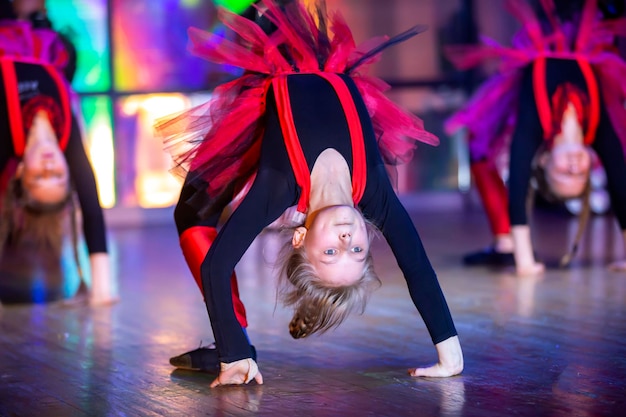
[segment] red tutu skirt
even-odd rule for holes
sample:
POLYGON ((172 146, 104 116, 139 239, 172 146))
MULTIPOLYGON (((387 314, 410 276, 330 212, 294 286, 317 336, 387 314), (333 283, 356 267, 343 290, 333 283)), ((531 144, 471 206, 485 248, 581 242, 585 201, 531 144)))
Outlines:
POLYGON ((357 47, 348 26, 339 13, 328 15, 322 1, 317 2, 315 10, 310 12, 297 0, 279 8, 273 0, 262 0, 268 9, 264 15, 278 29, 268 35, 257 23, 220 8, 219 18, 236 36, 233 40, 194 28, 189 29, 192 53, 211 62, 239 67, 244 70, 244 75, 215 89, 209 102, 156 123, 155 128, 164 139, 165 148, 172 155, 175 165, 173 172, 189 181, 202 180, 211 199, 216 199, 225 192, 232 192, 233 184, 243 187, 254 176, 259 158, 260 143, 264 129, 265 98, 273 77, 291 73, 312 72, 344 73, 352 77, 368 109, 384 162, 392 165, 405 163, 411 159, 417 142, 438 145, 438 137, 425 130, 421 119, 395 104, 384 95, 389 86, 380 79, 366 76, 364 72, 368 66, 377 61, 385 48, 423 32, 424 27, 415 27, 391 39, 384 37, 372 39, 357 47))
MULTIPOLYGON (((552 58, 571 59, 590 67, 598 85, 600 94, 613 126, 626 152, 626 109, 624 105, 626 98, 626 63, 615 50, 614 43, 616 36, 626 36, 626 19, 602 20, 597 16, 596 0, 586 0, 578 26, 558 22, 555 18, 549 19, 550 27, 548 34, 544 32, 535 13, 527 2, 518 0, 507 0, 509 10, 523 26, 513 40, 511 47, 505 47, 486 37, 482 38, 482 45, 461 45, 448 48, 447 55, 459 69, 468 69, 490 60, 499 60, 500 71, 487 80, 473 95, 464 107, 451 116, 445 123, 446 133, 451 134, 464 127, 468 131, 470 154, 473 160, 488 159, 500 161, 508 157, 508 146, 516 120, 518 100, 523 68, 539 59, 552 58)), ((553 16, 551 9, 553 5, 551 0, 541 0, 547 16, 553 16)))

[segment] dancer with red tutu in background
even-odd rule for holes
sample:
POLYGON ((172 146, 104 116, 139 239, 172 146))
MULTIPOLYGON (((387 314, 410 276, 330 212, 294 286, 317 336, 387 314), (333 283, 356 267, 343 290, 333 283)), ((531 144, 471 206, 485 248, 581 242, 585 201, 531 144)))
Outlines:
MULTIPOLYGON (((604 19, 595 0, 564 1, 540 0, 535 5, 519 0, 508 0, 508 10, 521 21, 522 27, 513 40, 512 47, 504 47, 489 39, 481 46, 459 46, 448 49, 450 59, 460 68, 467 69, 491 59, 500 59, 500 71, 485 82, 466 105, 445 123, 448 134, 464 127, 468 132, 472 173, 486 210, 495 238, 494 248, 467 260, 471 263, 506 259, 502 253, 513 252, 516 271, 521 275, 542 273, 544 265, 535 260, 527 218, 527 208, 532 200, 531 176, 535 176, 535 183, 548 199, 559 200, 583 196, 584 204, 578 233, 571 251, 562 258, 562 265, 569 263, 575 251, 589 213, 589 174, 595 153, 607 173, 607 186, 615 213, 626 243, 626 112, 623 105, 626 94, 626 63, 618 54, 615 47, 616 36, 626 35, 625 19, 604 19), (508 193, 500 175, 500 163, 508 161, 508 193)), ((618 260, 609 267, 616 269, 626 269, 626 263, 618 260)))
MULTIPOLYGON (((0 124, 3 139, 0 143, 0 169, 2 173, 2 221, 0 225, 0 254, 9 250, 20 250, 20 242, 31 242, 37 247, 43 247, 60 261, 63 236, 70 231, 64 228, 63 218, 73 206, 73 196, 75 191, 80 204, 84 236, 89 254, 91 278, 88 290, 83 281, 80 290, 88 291, 89 301, 94 305, 108 304, 117 301, 110 269, 103 212, 99 202, 94 174, 84 149, 80 129, 72 108, 72 90, 63 75, 70 58, 64 43, 55 32, 48 28, 35 28, 30 21, 17 19, 11 4, 5 0, 2 4, 3 17, 0 21, 0 124)), ((7 288, 15 288, 15 282, 1 284, 7 288)), ((14 299, 15 291, 6 289, 14 299)))

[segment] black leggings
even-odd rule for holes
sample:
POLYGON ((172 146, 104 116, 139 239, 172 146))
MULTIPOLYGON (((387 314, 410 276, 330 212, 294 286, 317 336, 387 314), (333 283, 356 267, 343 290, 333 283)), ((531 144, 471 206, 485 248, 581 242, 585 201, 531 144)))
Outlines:
MULTIPOLYGON (((212 214, 203 219, 200 213, 204 203, 208 200, 208 195, 205 194, 206 185, 200 181, 196 184, 188 179, 194 176, 191 172, 185 181, 180 194, 178 202, 174 210, 174 218, 179 236, 186 230, 195 226, 201 226, 216 227, 219 221, 221 214, 221 210, 212 214)), ((227 204, 223 204, 221 208, 223 210, 227 204)))

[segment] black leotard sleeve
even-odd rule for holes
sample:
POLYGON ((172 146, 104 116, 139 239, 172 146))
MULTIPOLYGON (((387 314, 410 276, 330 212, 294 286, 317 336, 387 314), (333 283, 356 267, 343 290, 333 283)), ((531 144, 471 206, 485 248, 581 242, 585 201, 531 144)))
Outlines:
POLYGON ((534 98, 532 79, 532 66, 528 66, 524 71, 520 93, 519 104, 515 131, 512 137, 510 149, 509 176, 508 182, 509 198, 509 213, 511 225, 527 225, 526 199, 531 176, 531 164, 535 154, 543 142, 543 133, 534 98))
POLYGON ((245 197, 220 230, 201 267, 205 300, 220 360, 227 363, 251 357, 250 346, 234 313, 232 302, 230 278, 234 268, 250 245, 263 229, 279 217, 287 208, 296 204, 300 194, 287 153, 282 136, 273 94, 269 92, 267 99, 266 121, 260 156, 259 167, 254 182, 245 197))
POLYGON ((3 86, 2 74, 0 70, 0 173, 2 173, 6 167, 9 161, 15 154, 12 143, 12 135, 9 120, 9 116, 3 86))
POLYGON ((371 124, 366 117, 367 111, 355 85, 347 81, 353 97, 365 131, 370 133, 364 135, 367 163, 367 176, 366 187, 362 198, 358 205, 366 218, 374 223, 381 231, 393 253, 407 283, 411 299, 422 317, 432 340, 436 344, 457 334, 448 306, 434 270, 429 260, 415 225, 399 199, 391 183, 376 142, 375 135, 370 131, 371 124))
POLYGON ((372 221, 382 232, 392 251, 407 283, 411 298, 423 319, 434 344, 441 342, 457 334, 448 306, 434 270, 428 258, 419 235, 408 213, 401 203, 392 187, 385 169, 382 164, 373 169, 368 170, 367 191, 359 205, 365 217, 372 221))
POLYGON ((232 303, 230 277, 236 265, 258 234, 281 215, 287 208, 295 203, 297 194, 295 182, 290 182, 283 174, 270 170, 259 170, 251 188, 246 196, 224 225, 213 243, 201 267, 205 300, 221 362, 230 362, 251 357, 249 344, 235 315, 232 303))
POLYGON ((612 125, 607 111, 605 107, 601 105, 601 111, 600 120, 595 138, 592 147, 598 156, 606 173, 607 183, 607 189, 610 195, 612 210, 619 224, 621 230, 626 230, 626 160, 623 146, 612 125))
POLYGON ((93 170, 84 149, 79 127, 75 118, 73 118, 71 133, 65 152, 65 156, 68 164, 71 180, 75 188, 79 201, 81 210, 84 236, 88 250, 90 254, 103 252, 107 252, 106 231, 103 212, 99 200, 95 178, 93 170))
MULTIPOLYGON (((13 154, 11 145, 9 140, 0 140, 0 173, 3 172, 6 167, 8 162, 13 154)), ((2 136, 5 138, 9 138, 9 136, 2 136)))

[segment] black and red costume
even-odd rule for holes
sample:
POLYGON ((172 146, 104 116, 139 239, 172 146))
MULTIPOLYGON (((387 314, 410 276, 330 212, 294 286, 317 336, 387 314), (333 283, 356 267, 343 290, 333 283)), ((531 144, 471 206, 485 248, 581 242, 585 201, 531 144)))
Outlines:
MULTIPOLYGON (((525 69, 522 80, 516 128, 511 140, 511 152, 509 180, 509 210, 511 225, 524 225, 528 223, 525 207, 527 191, 531 176, 532 159, 545 141, 546 124, 542 124, 537 103, 543 100, 537 96, 542 95, 541 90, 533 87, 533 76, 536 72, 538 63, 534 64, 525 69)), ((626 231, 626 163, 624 149, 614 128, 604 105, 600 104, 600 96, 598 92, 598 107, 593 109, 593 100, 587 110, 590 120, 583 124, 585 134, 585 143, 593 149, 604 167, 607 178, 607 188, 610 195, 614 213, 621 229, 626 231)), ((559 87, 569 84, 574 85, 589 96, 589 85, 577 60, 559 59, 551 58, 541 65, 541 81, 545 86, 546 95, 552 97, 559 87)))
POLYGON ((472 171, 489 219, 494 235, 510 233, 510 225, 527 225, 526 201, 531 175, 532 161, 541 145, 551 146, 551 142, 559 127, 563 109, 554 103, 555 91, 569 84, 582 93, 584 142, 592 148, 598 156, 607 174, 607 185, 616 217, 622 230, 626 230, 626 131, 626 111, 624 104, 626 97, 626 63, 618 54, 615 47, 616 37, 626 35, 626 19, 603 20, 600 16, 596 0, 585 0, 577 20, 560 21, 552 0, 540 0, 545 19, 540 19, 528 3, 520 0, 507 0, 508 10, 523 24, 509 48, 502 46, 491 39, 483 38, 483 46, 457 46, 449 49, 449 57, 459 68, 466 69, 495 58, 500 60, 500 71, 487 80, 474 94, 464 107, 447 120, 446 129, 449 134, 461 128, 467 128, 472 171), (508 195, 499 172, 502 166, 509 168, 508 195))
POLYGON ((179 232, 216 216, 237 188, 248 182, 247 191, 238 206, 216 236, 201 264, 199 274, 221 363, 252 357, 251 349, 233 307, 230 278, 236 264, 258 234, 275 220, 289 207, 296 205, 301 212, 307 211, 310 172, 316 159, 325 149, 333 148, 343 155, 351 171, 355 205, 381 230, 391 248, 406 279, 411 297, 423 318, 434 343, 438 343, 457 334, 448 306, 414 225, 396 195, 388 176, 386 164, 404 162, 410 158, 415 140, 436 144, 436 138, 424 130, 421 120, 397 107, 382 95, 382 81, 359 75, 360 64, 372 62, 383 48, 417 32, 413 30, 396 39, 381 39, 364 49, 355 48, 348 28, 338 15, 329 25, 335 36, 326 42, 313 17, 307 14, 299 3, 294 2, 279 10, 272 1, 265 1, 269 8, 265 15, 279 28, 269 37, 254 23, 235 15, 223 13, 221 18, 245 40, 245 47, 193 30, 194 52, 212 61, 238 64, 250 72, 240 78, 217 89, 215 100, 206 105, 208 117, 195 109, 158 127, 165 133, 172 132, 172 140, 180 140, 181 133, 176 131, 184 120, 191 121, 191 128, 182 133, 184 144, 194 143, 193 127, 202 126, 202 116, 212 122, 198 144, 175 159, 187 174, 177 211, 190 213, 191 217, 176 216, 179 232))
POLYGON ((47 29, 33 29, 30 23, 2 20, 0 24, 0 103, 0 137, 6 138, 0 142, 0 170, 5 180, 11 177, 18 161, 22 158, 28 130, 34 116, 39 109, 47 112, 68 165, 71 183, 77 194, 81 208, 84 236, 89 253, 107 252, 106 233, 103 212, 99 202, 94 174, 83 145, 80 128, 76 119, 72 112, 72 91, 62 72, 67 62, 68 58, 56 33, 47 29))

